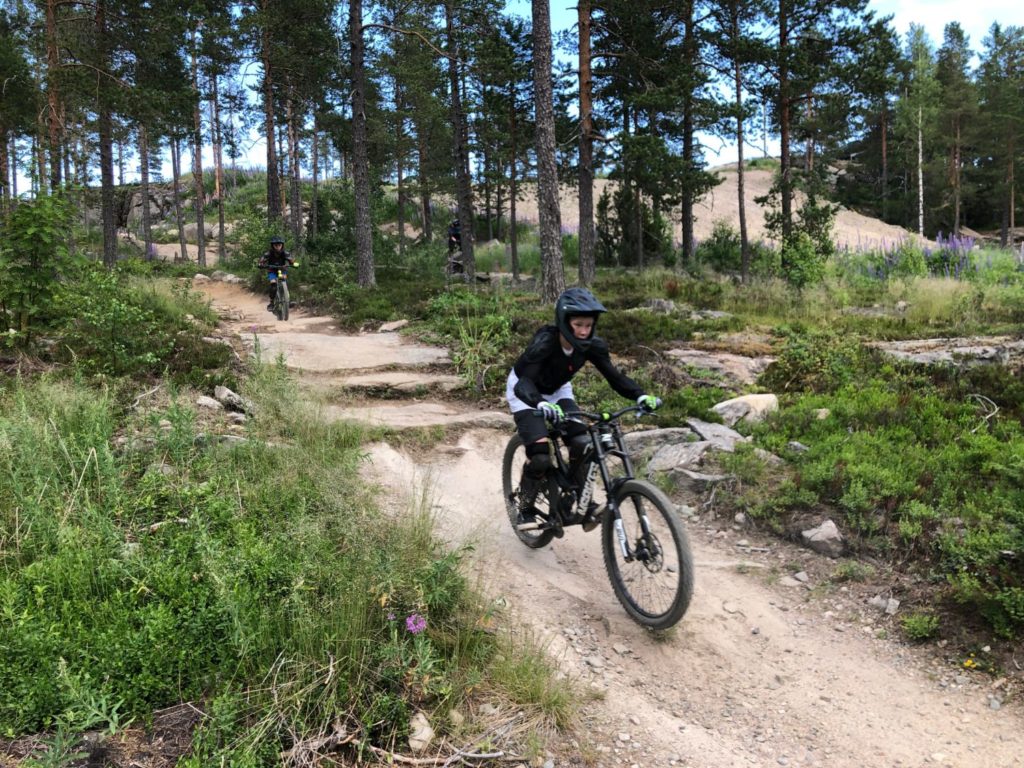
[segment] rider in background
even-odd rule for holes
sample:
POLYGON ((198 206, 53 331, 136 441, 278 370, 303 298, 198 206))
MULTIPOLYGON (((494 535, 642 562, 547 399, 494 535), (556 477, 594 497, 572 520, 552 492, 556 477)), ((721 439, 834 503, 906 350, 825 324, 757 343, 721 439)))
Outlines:
MULTIPOLYGON (((528 347, 518 358, 508 376, 506 396, 527 456, 521 483, 522 497, 520 511, 526 517, 534 514, 531 510, 542 480, 552 465, 546 420, 558 424, 568 412, 578 411, 570 380, 588 361, 593 363, 617 393, 652 411, 660 405, 660 399, 645 393, 637 383, 625 375, 611 362, 608 344, 595 333, 598 316, 608 310, 586 288, 569 288, 561 294, 555 303, 555 324, 542 327, 535 334, 528 347)), ((571 459, 577 461, 589 443, 585 427, 570 422, 566 427, 571 459)))
POLYGON ((270 238, 270 249, 261 257, 258 267, 268 269, 269 289, 269 296, 270 302, 267 307, 267 311, 273 311, 277 288, 278 270, 294 264, 294 260, 284 248, 284 239, 280 236, 276 235, 270 238))

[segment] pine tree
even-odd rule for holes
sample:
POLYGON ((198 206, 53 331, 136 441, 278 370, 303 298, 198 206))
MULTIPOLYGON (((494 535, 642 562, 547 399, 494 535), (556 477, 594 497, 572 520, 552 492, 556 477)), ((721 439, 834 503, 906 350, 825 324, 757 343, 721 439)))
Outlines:
POLYGON ((897 131, 903 146, 909 157, 908 165, 912 170, 915 181, 910 186, 916 190, 916 228, 919 235, 923 237, 925 233, 926 194, 925 179, 926 162, 930 162, 935 130, 935 123, 939 107, 939 85, 935 77, 934 51, 922 26, 912 24, 907 36, 906 53, 910 66, 897 107, 897 131))
POLYGON ((983 159, 979 171, 984 174, 982 187, 988 190, 986 203, 997 213, 1000 230, 1000 240, 1003 248, 1011 243, 1010 234, 1016 226, 1016 181, 1021 147, 1024 142, 1024 27, 993 24, 985 40, 978 73, 978 86, 981 101, 979 115, 986 119, 980 122, 978 139, 983 159))
POLYGON ((978 113, 977 93, 969 69, 969 63, 972 56, 967 37, 958 23, 952 22, 945 27, 944 42, 937 55, 936 78, 940 88, 941 117, 939 123, 939 137, 946 148, 946 157, 948 193, 952 208, 952 219, 950 226, 954 236, 959 237, 962 219, 963 185, 963 172, 966 152, 970 141, 971 128, 978 113))

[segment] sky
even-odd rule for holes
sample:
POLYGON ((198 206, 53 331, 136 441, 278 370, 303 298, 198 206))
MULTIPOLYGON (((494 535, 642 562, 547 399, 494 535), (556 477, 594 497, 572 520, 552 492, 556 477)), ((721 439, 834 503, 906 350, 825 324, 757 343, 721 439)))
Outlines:
MULTIPOLYGON (((892 15, 892 28, 904 39, 911 24, 916 23, 924 27, 935 48, 941 47, 945 25, 957 20, 968 36, 970 45, 976 52, 980 52, 983 40, 994 21, 999 21, 1002 26, 1024 26, 1024 0, 974 0, 968 4, 960 0, 869 0, 867 8, 874 11, 876 18, 892 15)), ((737 161, 737 146, 711 136, 704 136, 703 141, 707 163, 712 166, 737 161)), ((552 14, 552 28, 554 32, 572 28, 577 22, 576 0, 549 0, 552 14)), ((531 0, 506 0, 506 8, 511 12, 528 18, 531 14, 531 0)), ((778 141, 769 139, 767 149, 768 154, 778 154, 778 141)), ((746 152, 748 158, 759 154, 761 146, 749 146, 746 152)))
MULTIPOLYGON (((894 29, 904 36, 912 22, 923 25, 937 48, 942 43, 944 26, 951 21, 958 21, 969 36, 972 47, 980 51, 982 41, 993 21, 998 21, 1004 26, 1015 25, 1024 26, 1024 0, 976 0, 967 4, 961 0, 869 0, 868 9, 875 11, 877 17, 892 15, 894 29)), ((567 29, 576 23, 576 2, 572 0, 550 0, 552 15, 552 28, 556 30, 567 29)), ((529 17, 531 6, 529 0, 507 0, 506 8, 519 15, 529 17)))
MULTIPOLYGON (((942 44, 944 26, 951 21, 958 21, 968 35, 972 49, 979 51, 993 21, 998 21, 1005 26, 1013 25, 1024 26, 1024 0, 975 0, 968 4, 960 0, 869 0, 868 8, 875 11, 878 17, 893 15, 893 28, 904 37, 911 23, 921 24, 926 30, 936 48, 942 44)), ((552 14, 552 29, 556 31, 570 28, 576 24, 576 0, 549 0, 552 14)), ((708 137, 706 141, 707 161, 711 166, 736 160, 736 147, 708 137)), ((262 139, 254 139, 242 163, 253 166, 265 166, 265 150, 262 139)), ((505 0, 508 11, 529 18, 531 11, 530 0, 505 0)), ((768 153, 778 153, 777 144, 768 144, 768 153)), ((165 164, 164 175, 170 177, 169 159, 165 164)), ((19 179, 19 189, 28 189, 27 182, 19 179)), ((206 157, 203 165, 212 165, 212 157, 206 157)))

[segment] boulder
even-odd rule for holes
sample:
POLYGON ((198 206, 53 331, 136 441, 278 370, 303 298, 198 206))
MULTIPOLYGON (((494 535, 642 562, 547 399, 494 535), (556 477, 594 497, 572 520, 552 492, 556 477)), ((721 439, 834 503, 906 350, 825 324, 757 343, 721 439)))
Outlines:
POLYGON ((844 545, 842 536, 834 522, 829 518, 815 528, 804 530, 801 534, 804 544, 814 551, 832 558, 837 558, 843 553, 844 545))
POLYGON ((410 748, 413 753, 422 753, 426 751, 433 739, 435 734, 425 714, 421 712, 417 712, 410 721, 410 729, 409 744, 410 748))
POLYGON ((252 402, 242 397, 228 388, 221 385, 215 387, 214 395, 217 401, 227 407, 235 411, 247 413, 251 413, 254 408, 252 402))
POLYGON ((671 471, 681 468, 690 468, 699 466, 705 452, 714 446, 711 441, 698 441, 683 444, 665 445, 655 451, 647 466, 648 474, 661 471, 671 471))
POLYGON ((638 430, 624 434, 624 443, 627 451, 633 456, 642 460, 647 460, 659 449, 667 445, 677 445, 690 442, 695 438, 693 431, 687 428, 665 428, 661 429, 638 430))
POLYGON ((406 319, 402 319, 382 324, 378 331, 381 333, 394 332, 406 327, 410 322, 406 319))
POLYGON ((731 479, 732 475, 714 474, 707 474, 683 467, 679 467, 668 472, 669 477, 675 484, 678 490, 701 496, 714 486, 724 481, 731 479))
POLYGON ((204 395, 197 398, 196 403, 197 407, 213 410, 223 410, 224 407, 222 403, 215 399, 204 395))
POLYGON ((765 393, 744 395, 721 402, 713 406, 711 410, 720 415, 724 423, 731 427, 741 420, 751 424, 763 421, 769 413, 777 411, 779 407, 777 395, 765 393))
POLYGON ((745 437, 728 426, 706 422, 695 418, 690 418, 685 422, 700 438, 714 444, 716 448, 729 452, 733 452, 736 442, 749 442, 751 438, 745 437))

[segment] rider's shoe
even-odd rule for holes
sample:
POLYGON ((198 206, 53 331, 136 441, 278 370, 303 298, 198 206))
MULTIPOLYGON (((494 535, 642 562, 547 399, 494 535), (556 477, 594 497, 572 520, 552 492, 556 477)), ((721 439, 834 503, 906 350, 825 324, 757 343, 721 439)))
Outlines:
POLYGON ((587 510, 582 519, 581 524, 582 529, 586 532, 592 531, 595 528, 601 523, 601 515, 598 514, 598 505, 592 501, 589 505, 587 510))
POLYGON ((271 302, 267 304, 267 311, 273 312, 274 310, 274 304, 275 303, 271 302))

